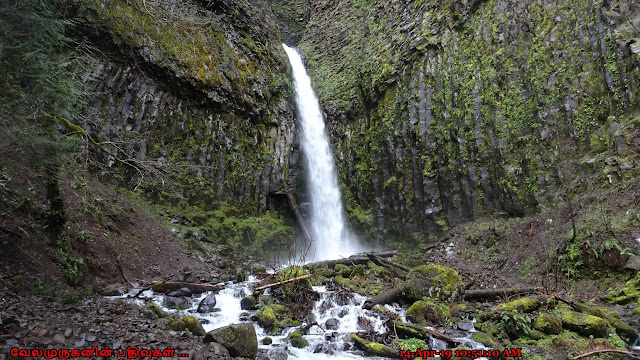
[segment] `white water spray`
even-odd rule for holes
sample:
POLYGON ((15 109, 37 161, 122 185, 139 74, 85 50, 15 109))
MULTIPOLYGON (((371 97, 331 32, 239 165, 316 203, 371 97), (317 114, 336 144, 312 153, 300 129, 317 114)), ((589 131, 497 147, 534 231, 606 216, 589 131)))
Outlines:
POLYGON ((320 260, 335 259, 352 255, 360 250, 357 242, 345 226, 341 198, 337 182, 336 168, 326 133, 323 115, 317 98, 312 88, 310 79, 306 72, 301 58, 297 51, 283 44, 285 50, 291 63, 295 87, 296 101, 302 128, 302 149, 305 155, 306 159, 308 193, 311 201, 311 235, 313 239, 309 260, 320 260))

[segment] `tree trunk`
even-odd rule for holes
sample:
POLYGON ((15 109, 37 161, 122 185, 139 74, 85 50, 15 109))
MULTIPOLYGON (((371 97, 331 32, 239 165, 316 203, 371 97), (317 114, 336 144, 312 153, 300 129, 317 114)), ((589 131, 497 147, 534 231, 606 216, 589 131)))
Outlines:
POLYGON ((404 286, 398 286, 400 287, 393 288, 385 291, 366 300, 362 306, 363 309, 371 310, 375 305, 392 303, 401 297, 403 293, 404 286))

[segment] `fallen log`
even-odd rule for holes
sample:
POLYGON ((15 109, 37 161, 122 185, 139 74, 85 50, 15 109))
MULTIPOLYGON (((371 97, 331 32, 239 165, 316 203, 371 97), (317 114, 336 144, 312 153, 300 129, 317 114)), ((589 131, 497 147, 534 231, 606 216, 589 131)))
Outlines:
POLYGON ((352 333, 350 336, 351 338, 361 349, 370 354, 377 356, 393 358, 399 358, 400 351, 398 350, 382 344, 372 342, 359 337, 357 334, 352 333))
POLYGON ((640 336, 639 332, 627 324, 607 313, 598 307, 590 306, 581 303, 561 296, 556 296, 557 299, 572 307, 575 311, 599 317, 605 320, 616 329, 616 332, 629 344, 631 344, 640 336))
POLYGON ((395 326, 397 332, 406 336, 411 337, 418 338, 424 340, 428 340, 430 336, 446 341, 450 345, 456 346, 462 343, 460 341, 455 339, 431 329, 404 323, 396 323, 395 326))
POLYGON ((408 267, 380 257, 373 253, 369 253, 371 254, 367 254, 367 255, 375 264, 389 268, 390 267, 399 269, 408 273, 411 269, 408 267))
POLYGON ((392 257, 398 254, 398 250, 391 250, 387 251, 376 251, 370 252, 358 253, 351 256, 366 256, 370 254, 383 258, 392 257))
POLYGON ((329 268, 334 268, 336 264, 341 264, 349 266, 361 264, 366 265, 370 259, 368 257, 354 256, 352 257, 333 260, 328 260, 311 263, 305 265, 304 267, 306 268, 319 267, 323 267, 325 264, 329 268))
POLYGON ((133 288, 137 287, 133 285, 129 280, 125 274, 121 264, 120 258, 121 260, 121 255, 118 255, 116 259, 118 268, 122 276, 127 284, 133 288))
POLYGON ((274 287, 293 282, 309 278, 313 275, 311 274, 307 274, 302 276, 282 281, 258 287, 254 290, 259 291, 269 288, 274 287))
POLYGON ((464 294, 464 300, 479 299, 485 299, 499 297, 505 297, 509 296, 526 294, 535 293, 539 293, 539 290, 535 288, 499 288, 495 289, 486 289, 470 290, 466 290, 464 294))
POLYGON ((621 350, 613 349, 605 349, 603 350, 597 350, 585 353, 574 357, 573 360, 577 360, 582 358, 585 357, 601 353, 619 353, 629 355, 634 355, 630 352, 621 350))
POLYGON ((153 281, 152 284, 152 290, 155 292, 161 292, 161 293, 169 291, 176 290, 183 288, 188 288, 194 293, 200 293, 208 291, 218 291, 224 289, 224 286, 207 284, 201 284, 182 282, 169 282, 153 281))
POLYGON ((404 285, 402 286, 396 287, 385 291, 366 300, 362 306, 363 309, 370 310, 376 305, 381 304, 387 304, 391 303, 395 301, 402 296, 404 285))

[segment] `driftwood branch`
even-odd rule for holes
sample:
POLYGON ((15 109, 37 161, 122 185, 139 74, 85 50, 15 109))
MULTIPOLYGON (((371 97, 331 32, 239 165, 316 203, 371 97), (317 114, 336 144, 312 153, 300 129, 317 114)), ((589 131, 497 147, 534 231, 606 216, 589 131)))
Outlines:
POLYGON ((199 284, 183 282, 165 282, 153 281, 152 284, 152 290, 155 292, 164 292, 181 289, 182 288, 188 288, 194 293, 200 293, 208 291, 218 291, 224 289, 224 286, 207 284, 199 284))
POLYGON ((631 352, 614 349, 606 349, 602 350, 597 350, 585 353, 574 357, 573 360, 576 360, 596 354, 603 353, 619 353, 628 355, 632 355, 632 353, 631 352))
POLYGON ((396 330, 400 333, 408 336, 417 338, 425 340, 428 340, 430 336, 446 341, 450 345, 457 345, 461 344, 461 341, 455 339, 431 329, 404 323, 397 323, 396 326, 396 330))
POLYGON ((118 255, 116 259, 117 265, 120 272, 122 276, 128 285, 132 287, 135 287, 128 279, 123 270, 123 269, 121 265, 121 260, 120 262, 121 255, 118 255))
POLYGON ((486 289, 470 290, 466 290, 464 294, 464 300, 477 299, 483 299, 499 297, 504 297, 523 294, 540 293, 536 288, 498 288, 496 289, 486 289))
POLYGON ((365 256, 351 256, 353 257, 339 259, 335 260, 330 260, 322 261, 311 263, 305 265, 306 268, 321 267, 325 265, 329 268, 334 268, 336 264, 341 264, 349 266, 361 264, 366 265, 369 260, 369 258, 365 256))
POLYGON ((309 278, 313 275, 312 274, 308 274, 302 276, 282 281, 259 287, 258 287, 254 290, 259 291, 269 288, 274 287, 293 282, 309 278))
POLYGON ((383 266, 389 268, 396 268, 406 272, 410 272, 410 268, 406 266, 399 264, 396 263, 390 260, 383 258, 378 255, 374 253, 370 253, 366 255, 371 259, 371 261, 380 266, 383 266))
POLYGON ((286 192, 289 204, 294 213, 299 226, 301 228, 306 241, 310 244, 312 242, 312 238, 306 228, 303 218, 293 195, 289 189, 287 189, 286 192))
POLYGON ((363 309, 370 310, 376 305, 381 304, 387 304, 391 303, 395 301, 402 296, 404 285, 402 286, 396 287, 385 291, 366 300, 362 306, 363 309))

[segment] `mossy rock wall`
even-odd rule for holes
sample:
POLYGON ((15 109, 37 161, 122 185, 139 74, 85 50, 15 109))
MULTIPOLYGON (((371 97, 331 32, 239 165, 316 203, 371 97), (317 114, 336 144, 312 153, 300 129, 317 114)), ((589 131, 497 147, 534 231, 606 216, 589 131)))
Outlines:
POLYGON ((289 185, 295 192, 298 150, 291 81, 286 56, 280 44, 278 26, 268 1, 209 2, 205 1, 149 1, 145 2, 77 0, 97 50, 93 78, 96 94, 89 104, 91 115, 86 119, 76 121, 98 141, 104 141, 108 153, 98 150, 96 154, 99 172, 118 186, 145 192, 156 202, 173 206, 196 206, 205 211, 234 209, 231 215, 241 218, 282 211, 282 192, 289 185))
POLYGON ((580 0, 522 2, 513 0, 455 1, 322 0, 312 3, 310 19, 299 47, 305 52, 310 72, 326 112, 351 220, 389 239, 394 234, 407 240, 407 233, 428 233, 434 237, 451 226, 493 212, 522 216, 554 201, 553 192, 559 187, 558 171, 565 172, 575 191, 584 190, 586 177, 575 175, 599 173, 601 185, 625 176, 620 169, 610 170, 611 180, 601 174, 606 165, 595 155, 608 151, 623 159, 636 150, 627 136, 636 127, 632 112, 639 105, 640 56, 631 50, 640 40, 629 19, 636 22, 640 13, 637 2, 626 0, 614 3, 580 0), (596 157, 593 163, 578 157, 584 153, 596 157), (373 216, 357 216, 363 210, 373 216))

